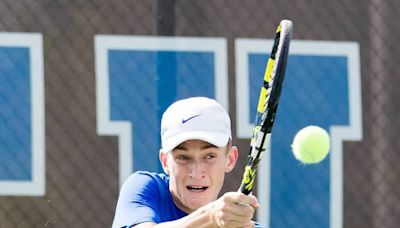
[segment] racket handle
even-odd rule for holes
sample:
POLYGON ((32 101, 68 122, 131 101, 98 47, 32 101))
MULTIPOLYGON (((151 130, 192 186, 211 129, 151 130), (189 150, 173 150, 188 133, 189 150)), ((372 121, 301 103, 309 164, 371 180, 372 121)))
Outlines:
POLYGON ((253 169, 252 166, 248 165, 245 168, 245 173, 244 171, 242 182, 240 186, 239 191, 246 195, 248 195, 252 192, 254 180, 255 180, 256 169, 253 169))

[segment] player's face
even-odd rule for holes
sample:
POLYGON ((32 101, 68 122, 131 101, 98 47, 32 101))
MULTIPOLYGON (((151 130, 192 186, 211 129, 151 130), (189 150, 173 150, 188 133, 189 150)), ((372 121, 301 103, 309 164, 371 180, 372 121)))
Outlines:
POLYGON ((181 144, 170 153, 166 154, 160 156, 164 169, 170 175, 170 188, 175 204, 182 210, 189 213, 217 199, 219 193, 223 185, 225 174, 232 170, 237 160, 238 153, 236 147, 228 147, 219 148, 206 142, 198 140, 190 140, 181 144))

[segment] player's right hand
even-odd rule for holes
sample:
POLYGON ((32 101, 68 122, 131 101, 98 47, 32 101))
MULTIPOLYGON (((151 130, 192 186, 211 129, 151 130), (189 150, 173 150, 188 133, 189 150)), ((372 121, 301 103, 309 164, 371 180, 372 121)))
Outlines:
POLYGON ((260 206, 256 197, 252 195, 246 195, 240 192, 228 192, 221 197, 217 200, 213 202, 213 209, 212 218, 217 226, 223 228, 227 227, 231 228, 254 227, 254 223, 250 220, 253 218, 255 210, 260 206))

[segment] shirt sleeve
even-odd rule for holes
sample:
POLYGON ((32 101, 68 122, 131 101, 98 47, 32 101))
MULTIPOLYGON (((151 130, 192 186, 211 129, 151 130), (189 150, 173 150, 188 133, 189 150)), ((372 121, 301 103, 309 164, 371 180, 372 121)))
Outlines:
POLYGON ((121 189, 117 204, 112 228, 131 227, 138 224, 145 222, 152 222, 159 223, 160 221, 157 211, 157 201, 159 194, 156 183, 151 176, 146 174, 137 172, 131 175, 124 183, 121 189))

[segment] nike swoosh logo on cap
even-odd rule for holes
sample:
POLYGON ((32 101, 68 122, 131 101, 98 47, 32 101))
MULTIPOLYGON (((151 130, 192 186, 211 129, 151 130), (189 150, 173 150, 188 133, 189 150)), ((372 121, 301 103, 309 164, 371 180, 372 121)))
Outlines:
POLYGON ((186 119, 182 119, 182 122, 183 124, 192 119, 201 115, 199 114, 192 116, 186 119))

